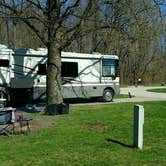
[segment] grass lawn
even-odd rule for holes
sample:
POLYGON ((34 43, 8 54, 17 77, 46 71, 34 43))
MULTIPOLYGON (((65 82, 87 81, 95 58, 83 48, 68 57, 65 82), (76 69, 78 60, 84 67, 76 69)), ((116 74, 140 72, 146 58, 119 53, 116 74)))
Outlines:
POLYGON ((146 91, 153 92, 162 93, 166 93, 166 88, 158 88, 156 89, 149 89, 146 91))
POLYGON ((37 119, 37 117, 49 120, 49 118, 54 120, 52 126, 46 129, 42 129, 34 132, 28 135, 17 135, 10 137, 0 136, 0 166, 8 166, 12 165, 20 166, 24 165, 29 166, 35 165, 51 166, 95 166, 165 166, 166 160, 166 132, 165 128, 166 124, 166 101, 162 102, 149 102, 139 103, 144 106, 145 110, 144 139, 144 143, 143 150, 138 150, 134 148, 128 147, 128 145, 132 145, 133 119, 133 103, 128 103, 100 105, 90 106, 72 107, 70 113, 67 115, 50 117, 41 115, 34 115, 37 119), (106 141, 110 139, 115 141, 106 141))

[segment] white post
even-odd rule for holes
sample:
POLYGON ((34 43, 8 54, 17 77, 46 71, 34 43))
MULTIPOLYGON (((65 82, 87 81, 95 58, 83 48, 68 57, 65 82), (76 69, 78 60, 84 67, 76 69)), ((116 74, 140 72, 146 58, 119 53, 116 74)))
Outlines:
POLYGON ((144 107, 141 105, 135 105, 134 108, 134 141, 133 139, 134 143, 133 142, 134 146, 135 147, 141 149, 142 149, 143 145, 143 132, 144 116, 144 107))

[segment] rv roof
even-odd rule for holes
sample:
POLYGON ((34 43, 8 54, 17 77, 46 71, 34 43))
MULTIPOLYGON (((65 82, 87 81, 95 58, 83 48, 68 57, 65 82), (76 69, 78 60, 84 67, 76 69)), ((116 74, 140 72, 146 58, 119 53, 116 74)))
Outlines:
POLYGON ((36 56, 34 55, 41 56, 46 56, 47 52, 47 49, 43 48, 43 49, 40 48, 36 50, 29 48, 30 49, 23 48, 19 48, 21 49, 15 49, 14 52, 15 55, 26 56, 26 55, 29 56, 36 56))
MULTIPOLYGON (((92 59, 107 58, 118 59, 118 56, 114 55, 104 55, 97 53, 89 54, 83 53, 67 52, 62 52, 62 57, 65 58, 79 58, 84 59, 82 58, 88 59, 92 59)), ((28 49, 19 49, 15 51, 14 56, 25 56, 40 57, 45 57, 47 54, 47 50, 45 49, 39 48, 41 49, 36 50, 30 49, 26 50, 28 49)))
POLYGON ((67 52, 62 52, 62 57, 67 58, 83 58, 88 59, 86 58, 91 59, 96 58, 94 59, 98 58, 96 59, 103 58, 107 58, 118 59, 118 56, 114 55, 106 55, 95 53, 91 54, 81 53, 67 52))
POLYGON ((0 49, 7 49, 8 47, 6 45, 2 44, 0 44, 0 49))

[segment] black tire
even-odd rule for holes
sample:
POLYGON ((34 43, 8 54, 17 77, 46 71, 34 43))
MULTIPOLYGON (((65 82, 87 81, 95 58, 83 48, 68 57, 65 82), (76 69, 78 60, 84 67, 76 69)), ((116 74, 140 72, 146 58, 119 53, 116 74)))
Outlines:
POLYGON ((111 102, 113 100, 114 94, 113 90, 109 89, 105 89, 103 93, 103 101, 106 102, 111 102))

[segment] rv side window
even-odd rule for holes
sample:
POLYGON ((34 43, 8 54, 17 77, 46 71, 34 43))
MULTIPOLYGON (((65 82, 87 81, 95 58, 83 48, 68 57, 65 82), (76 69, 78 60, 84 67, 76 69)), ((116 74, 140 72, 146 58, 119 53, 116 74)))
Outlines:
POLYGON ((0 59, 0 67, 9 67, 9 60, 7 59, 0 59))
POLYGON ((38 74, 41 75, 46 75, 46 70, 47 72, 46 68, 46 64, 38 64, 38 74))
POLYGON ((113 59, 103 59, 102 62, 102 76, 105 77, 116 77, 118 73, 117 74, 118 70, 118 61, 113 59))
POLYGON ((62 62, 61 72, 61 76, 64 77, 77 77, 78 75, 78 63, 76 62, 62 62))

